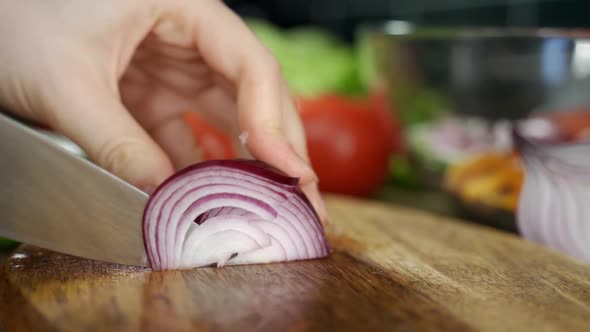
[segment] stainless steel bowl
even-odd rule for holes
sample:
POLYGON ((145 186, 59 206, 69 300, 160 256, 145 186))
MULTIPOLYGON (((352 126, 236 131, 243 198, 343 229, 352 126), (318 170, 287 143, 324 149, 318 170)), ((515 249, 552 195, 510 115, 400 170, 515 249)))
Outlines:
MULTIPOLYGON (((422 112, 439 114, 445 111, 466 116, 475 116, 487 119, 520 119, 560 95, 562 88, 590 76, 590 30, 474 28, 446 28, 418 27, 404 21, 391 21, 383 24, 361 28, 361 36, 367 40, 374 65, 371 79, 375 88, 385 89, 393 99, 397 109, 407 121, 418 120, 429 117, 411 113, 422 112), (431 98, 427 103, 423 98, 431 98)), ((590 93, 584 96, 575 102, 590 102, 590 93)))

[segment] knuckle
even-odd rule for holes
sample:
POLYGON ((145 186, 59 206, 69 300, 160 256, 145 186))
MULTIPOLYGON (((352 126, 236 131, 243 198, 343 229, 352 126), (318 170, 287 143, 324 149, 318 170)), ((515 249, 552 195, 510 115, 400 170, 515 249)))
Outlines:
POLYGON ((265 68, 268 76, 277 80, 280 80, 282 77, 282 68, 280 63, 276 57, 269 52, 264 57, 265 68))
POLYGON ((130 169, 131 169, 136 156, 144 152, 145 148, 143 143, 136 139, 130 138, 121 138, 104 144, 99 150, 97 156, 97 163, 98 163, 107 170, 117 175, 125 174, 130 169))

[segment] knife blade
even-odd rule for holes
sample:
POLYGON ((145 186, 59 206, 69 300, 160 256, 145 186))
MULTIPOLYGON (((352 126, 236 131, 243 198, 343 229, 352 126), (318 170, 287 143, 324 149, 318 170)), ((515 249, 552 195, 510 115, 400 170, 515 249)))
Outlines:
POLYGON ((142 213, 148 197, 145 193, 89 161, 68 151, 37 131, 5 115, 0 112, 0 203, 0 236, 65 254, 107 262, 130 265, 148 266, 142 234, 142 213))

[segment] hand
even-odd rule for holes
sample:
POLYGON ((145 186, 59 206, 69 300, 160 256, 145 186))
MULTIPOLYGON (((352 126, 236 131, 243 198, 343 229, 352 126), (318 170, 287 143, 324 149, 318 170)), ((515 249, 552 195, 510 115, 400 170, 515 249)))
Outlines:
POLYGON ((303 129, 295 106, 276 60, 241 20, 218 0, 102 0, 34 0, 22 1, 0 0, 0 12, 7 13, 0 22, 0 104, 27 117, 46 123, 81 146, 95 162, 123 179, 149 192, 178 169, 195 162, 198 155, 191 132, 182 119, 181 112, 194 109, 230 132, 236 140, 239 134, 247 132, 244 153, 275 166, 292 176, 300 177, 302 187, 325 223, 327 216, 317 185, 317 178, 309 164, 303 129))

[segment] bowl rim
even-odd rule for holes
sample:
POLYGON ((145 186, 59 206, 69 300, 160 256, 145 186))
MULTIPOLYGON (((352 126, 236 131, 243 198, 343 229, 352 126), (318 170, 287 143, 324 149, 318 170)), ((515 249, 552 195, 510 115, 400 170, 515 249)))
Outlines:
POLYGON ((364 23, 359 25, 358 30, 361 33, 367 33, 380 36, 396 38, 423 39, 451 39, 474 38, 537 38, 541 39, 548 38, 577 39, 590 39, 590 28, 565 28, 543 27, 513 27, 491 26, 447 26, 423 25, 404 20, 387 20, 383 21, 364 23))

